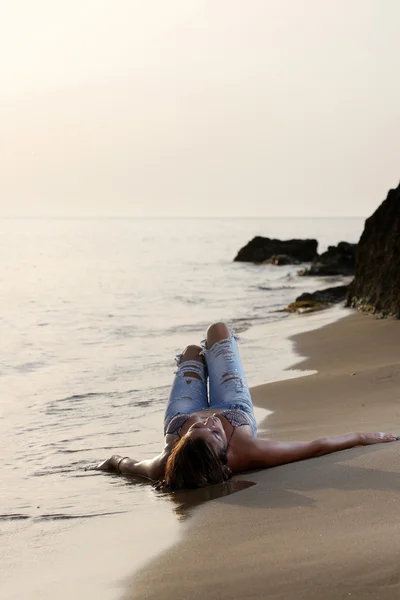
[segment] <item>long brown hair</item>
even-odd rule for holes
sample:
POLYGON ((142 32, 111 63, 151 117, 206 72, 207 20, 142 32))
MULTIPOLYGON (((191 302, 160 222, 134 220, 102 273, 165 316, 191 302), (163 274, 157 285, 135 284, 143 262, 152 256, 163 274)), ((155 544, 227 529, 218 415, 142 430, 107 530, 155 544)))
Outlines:
POLYGON ((218 453, 212 445, 202 438, 192 438, 184 436, 176 445, 168 459, 165 471, 165 479, 162 487, 178 490, 182 489, 204 487, 204 486, 217 484, 226 481, 231 477, 232 473, 227 464, 227 456, 225 451, 218 453))

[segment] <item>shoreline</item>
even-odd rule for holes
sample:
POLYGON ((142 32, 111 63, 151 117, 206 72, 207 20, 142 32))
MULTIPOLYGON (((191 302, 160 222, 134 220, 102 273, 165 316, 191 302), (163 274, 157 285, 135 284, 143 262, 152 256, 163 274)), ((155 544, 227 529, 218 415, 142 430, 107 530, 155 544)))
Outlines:
MULTIPOLYGON (((210 598, 252 598, 313 599, 346 597, 351 594, 353 598, 391 598, 400 587, 397 546, 398 522, 397 498, 400 490, 400 445, 394 443, 353 449, 318 458, 240 476, 234 479, 252 481, 258 485, 197 508, 194 516, 187 524, 185 534, 173 547, 136 574, 125 597, 130 599, 159 597, 167 599, 175 597, 210 598), (218 555, 218 569, 214 564, 218 555)), ((310 439, 353 431, 400 430, 400 412, 397 407, 400 389, 399 321, 384 321, 352 311, 351 315, 332 324, 295 336, 294 342, 298 353, 305 358, 293 365, 294 369, 318 371, 309 376, 269 383, 251 388, 255 404, 272 412, 262 424, 271 439, 310 439)))
POLYGON ((333 305, 325 310, 306 314, 290 314, 286 319, 268 322, 260 325, 254 325, 244 333, 242 337, 239 333, 240 347, 240 353, 245 367, 246 375, 252 389, 260 385, 299 377, 311 374, 312 369, 307 369, 310 373, 303 369, 298 369, 297 364, 302 361, 304 355, 298 349, 294 339, 298 335, 316 330, 341 320, 354 313, 354 309, 350 309, 340 305, 333 305), (271 357, 267 356, 268 362, 265 362, 266 354, 270 346, 279 348, 279 354, 271 357), (254 349, 249 350, 252 345, 254 349))

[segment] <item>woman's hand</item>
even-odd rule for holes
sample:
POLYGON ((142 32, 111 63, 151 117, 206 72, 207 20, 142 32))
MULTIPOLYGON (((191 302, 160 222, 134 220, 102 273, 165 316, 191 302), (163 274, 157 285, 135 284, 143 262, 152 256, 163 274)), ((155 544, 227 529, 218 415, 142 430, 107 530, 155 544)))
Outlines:
POLYGON ((111 457, 104 461, 100 463, 96 466, 96 470, 105 471, 117 471, 117 468, 118 464, 122 457, 119 455, 112 455, 111 457))
POLYGON ((363 445, 367 445, 379 443, 392 442, 398 440, 400 437, 393 433, 377 432, 379 433, 360 433, 361 443, 363 445))

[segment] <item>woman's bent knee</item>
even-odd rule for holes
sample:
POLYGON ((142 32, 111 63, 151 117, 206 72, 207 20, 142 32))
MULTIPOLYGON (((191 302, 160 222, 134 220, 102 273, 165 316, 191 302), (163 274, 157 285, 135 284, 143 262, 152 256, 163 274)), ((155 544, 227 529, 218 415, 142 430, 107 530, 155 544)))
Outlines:
POLYGON ((221 341, 221 340, 229 338, 231 335, 229 327, 223 322, 218 322, 211 325, 207 330, 206 338, 207 342, 207 347, 210 348, 217 342, 221 341))
POLYGON ((182 354, 178 365, 182 365, 182 372, 185 377, 194 378, 203 381, 204 379, 204 360, 202 354, 201 356, 202 349, 200 346, 194 345, 190 345, 185 348, 182 354), (193 361, 200 363, 200 365, 198 366, 193 365, 193 361), (187 361, 188 365, 186 367, 185 364, 187 361))
POLYGON ((183 352, 180 360, 180 364, 185 361, 196 360, 200 362, 203 362, 203 358, 201 355, 202 348, 200 346, 194 345, 188 345, 183 352))

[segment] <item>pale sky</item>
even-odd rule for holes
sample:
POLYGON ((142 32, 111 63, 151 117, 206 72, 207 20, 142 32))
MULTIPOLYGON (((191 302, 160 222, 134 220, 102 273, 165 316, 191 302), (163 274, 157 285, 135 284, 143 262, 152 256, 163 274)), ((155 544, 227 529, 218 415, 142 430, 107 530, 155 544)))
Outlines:
POLYGON ((394 0, 49 0, 0 0, 0 216, 369 216, 400 179, 400 1, 394 0))

